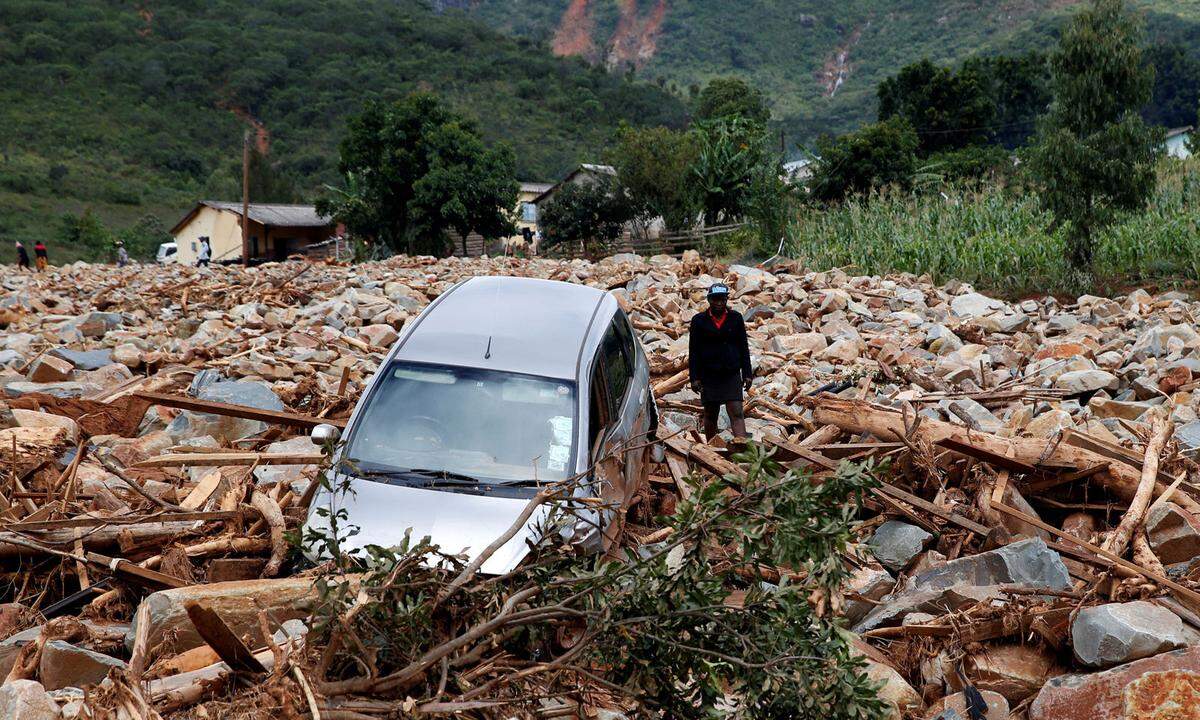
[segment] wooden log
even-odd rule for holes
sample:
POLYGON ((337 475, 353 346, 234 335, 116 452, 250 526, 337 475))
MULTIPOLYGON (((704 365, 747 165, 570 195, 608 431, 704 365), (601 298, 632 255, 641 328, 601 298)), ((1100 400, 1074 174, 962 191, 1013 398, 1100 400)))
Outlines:
MULTIPOLYGON (((196 527, 196 521, 169 521, 165 522, 148 522, 129 525, 111 525, 98 528, 85 534, 81 539, 86 548, 105 548, 115 546, 121 534, 128 533, 135 543, 148 542, 154 540, 166 541, 192 530, 196 527)), ((30 547, 26 534, 0 531, 0 557, 34 556, 41 554, 40 550, 30 547)), ((73 528, 68 527, 49 531, 38 535, 38 543, 48 546, 70 546, 74 544, 75 537, 73 528)))
POLYGON ((197 632, 201 637, 232 670, 259 674, 267 672, 266 668, 256 659, 254 655, 220 617, 215 611, 199 602, 186 602, 185 609, 197 632))
MULTIPOLYGON (((289 412, 268 410, 247 406, 199 399, 182 396, 148 392, 136 392, 136 396, 157 405, 216 415, 261 421, 266 423, 293 427, 310 428, 320 424, 329 424, 344 428, 347 420, 321 418, 289 412)), ((359 342, 369 349, 366 343, 359 342)))
MULTIPOLYGON (((1089 450, 1040 438, 1007 438, 975 431, 945 422, 910 415, 909 420, 916 423, 915 439, 934 445, 945 438, 953 438, 964 444, 985 449, 993 454, 1008 455, 1017 460, 1042 468, 1090 468, 1110 459, 1089 450)), ((867 432, 884 441, 899 441, 907 436, 904 417, 893 409, 874 406, 869 403, 826 396, 800 399, 813 407, 815 422, 833 425, 852 432, 867 432)), ((1127 502, 1133 499, 1141 478, 1141 471, 1123 463, 1111 463, 1107 473, 1099 473, 1094 477, 1106 488, 1127 502)), ((1181 492, 1176 492, 1174 501, 1193 513, 1200 513, 1200 503, 1181 492)), ((1165 491, 1167 484, 1156 483, 1157 492, 1165 491)))
POLYGON ((135 463, 132 467, 141 468, 191 467, 274 465, 320 465, 327 457, 320 452, 306 453, 271 453, 237 452, 194 453, 188 452, 162 455, 154 457, 135 463))
POLYGON ((1146 446, 1140 481, 1128 510, 1122 517, 1118 526, 1102 545, 1104 549, 1118 556, 1123 555, 1134 533, 1141 525, 1155 493, 1155 488, 1162 451, 1172 432, 1173 424, 1165 415, 1160 413, 1155 416, 1152 425, 1151 436, 1146 446))
POLYGON ((689 371, 685 368, 670 377, 655 384, 652 389, 654 397, 660 397, 678 390, 682 388, 688 383, 689 377, 689 371))

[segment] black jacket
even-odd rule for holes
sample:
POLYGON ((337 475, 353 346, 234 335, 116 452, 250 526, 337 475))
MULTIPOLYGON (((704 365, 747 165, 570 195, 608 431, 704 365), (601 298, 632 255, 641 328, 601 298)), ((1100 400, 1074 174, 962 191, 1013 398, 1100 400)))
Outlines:
POLYGON ((719 330, 707 311, 698 314, 692 318, 690 325, 689 350, 689 370, 691 378, 702 383, 725 379, 732 375, 740 375, 743 380, 753 376, 744 319, 740 313, 727 309, 727 316, 719 330))

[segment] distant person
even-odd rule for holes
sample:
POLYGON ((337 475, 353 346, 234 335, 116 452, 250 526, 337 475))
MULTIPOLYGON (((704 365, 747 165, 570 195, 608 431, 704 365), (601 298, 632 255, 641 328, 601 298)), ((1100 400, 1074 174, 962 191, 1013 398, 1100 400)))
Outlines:
POLYGON ((41 272, 47 268, 48 262, 48 256, 47 249, 43 241, 39 240, 35 245, 35 258, 37 271, 41 272))
POLYGON ((200 240, 200 247, 197 262, 197 267, 205 267, 209 266, 211 258, 211 248, 207 237, 202 237, 200 240))
POLYGON ((30 260, 26 249, 20 241, 15 241, 15 246, 17 253, 18 269, 30 270, 30 260))
POLYGON ((707 310, 694 316, 690 323, 689 350, 689 371, 692 388, 702 396, 704 435, 708 441, 717 435, 720 410, 723 404, 730 418, 731 430, 735 438, 746 438, 743 399, 743 391, 750 388, 753 375, 744 320, 741 314, 728 308, 729 288, 721 282, 710 286, 707 297, 709 306, 707 310))
POLYGON ((129 264, 129 256, 122 242, 117 242, 117 267, 124 267, 129 264))

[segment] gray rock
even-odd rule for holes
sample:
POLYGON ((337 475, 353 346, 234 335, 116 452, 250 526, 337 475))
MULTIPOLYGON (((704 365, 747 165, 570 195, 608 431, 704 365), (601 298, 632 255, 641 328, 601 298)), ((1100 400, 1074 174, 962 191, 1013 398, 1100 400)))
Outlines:
POLYGON ((927 543, 932 539, 932 535, 917 526, 897 521, 889 521, 882 524, 875 532, 869 544, 873 553, 880 563, 895 572, 900 572, 919 554, 923 551, 927 543))
POLYGON ((49 383, 40 383, 21 381, 8 383, 4 387, 5 393, 10 397, 18 397, 31 393, 43 393, 62 398, 80 398, 94 387, 83 383, 72 381, 49 383))
POLYGON ((1055 380, 1055 387, 1061 388, 1073 393, 1082 393, 1105 389, 1116 390, 1119 386, 1119 379, 1114 375, 1106 371, 1094 369, 1078 370, 1064 373, 1055 380))
POLYGON ((1110 667, 1183 647, 1187 644, 1182 621, 1174 613, 1156 604, 1144 601, 1117 603, 1085 608, 1079 612, 1071 626, 1072 644, 1076 659, 1083 665, 1091 667, 1110 667))
POLYGON ((775 316, 775 311, 773 308, 763 305, 758 305, 749 309, 743 316, 745 321, 750 321, 759 318, 771 318, 775 316))
POLYGON ((949 412, 963 420, 969 427, 989 433, 996 433, 1004 426, 1003 422, 984 406, 970 398, 961 398, 949 402, 947 408, 949 412))
POLYGON ((1045 335, 1065 334, 1079 326, 1080 322, 1074 315, 1062 313, 1055 315, 1048 320, 1045 327, 1045 335))
MULTIPOLYGON (((843 587, 843 591, 848 594, 853 593, 869 600, 878 601, 894 589, 896 582, 894 577, 885 570, 869 567, 862 567, 853 572, 843 587)), ((849 623, 853 624, 862 619, 875 605, 865 600, 847 599, 843 607, 843 615, 849 623)))
POLYGON ((67 687, 82 687, 99 683, 107 677, 109 671, 115 668, 125 669, 126 663, 118 659, 76 646, 61 640, 54 640, 47 643, 43 649, 39 669, 39 676, 46 689, 55 690, 67 687))
POLYGON ((112 363, 111 351, 107 349, 102 349, 87 351, 81 351, 60 347, 56 347, 49 352, 51 354, 65 360, 70 363, 77 369, 86 371, 99 369, 112 363))
MULTIPOLYGON (((186 411, 179 414, 166 431, 177 441, 196 436, 209 435, 226 445, 235 440, 255 435, 267 429, 267 424, 259 421, 186 411)), ((244 405, 263 409, 281 411, 286 407, 266 383, 254 381, 219 381, 202 384, 198 393, 199 399, 244 405)))
POLYGON ((1051 549, 1039 537, 1016 542, 999 549, 959 558, 913 576, 905 590, 894 595, 882 605, 876 607, 855 628, 855 633, 900 622, 908 612, 945 612, 945 608, 955 609, 963 604, 1000 596, 999 586, 1009 584, 1032 588, 1063 590, 1070 588, 1070 576, 1059 554, 1051 549))
POLYGON ((1200 421, 1194 421, 1177 427, 1175 431, 1174 436, 1183 451, 1188 454, 1195 454, 1200 448, 1200 421))
POLYGON ((1190 561, 1200 555, 1200 520, 1174 503, 1169 502, 1163 503, 1159 502, 1152 505, 1147 515, 1145 526, 1150 545, 1163 563, 1172 564, 1190 561))
POLYGON ((0 352, 0 367, 21 364, 24 360, 24 356, 20 353, 14 350, 4 350, 0 352))
POLYGON ((992 551, 959 558, 914 577, 911 582, 914 587, 933 588, 945 588, 960 584, 981 585, 1016 584, 1027 586, 1065 590, 1070 587, 1070 576, 1058 553, 1047 546, 1043 540, 1035 538, 1020 541, 992 551))
POLYGON ((1160 357, 1170 353, 1170 341, 1175 338, 1182 343, 1194 343, 1200 335, 1191 327, 1183 324, 1152 327, 1141 334, 1135 342, 1130 352, 1132 359, 1140 362, 1149 357, 1160 357))
MULTIPOLYGON (((314 465, 265 465, 255 469, 254 473, 257 484, 262 485, 284 482, 289 483, 292 488, 298 495, 303 493, 307 486, 310 479, 315 477, 318 467, 314 465)), ((272 443, 265 448, 264 452, 279 453, 298 453, 313 452, 320 449, 313 444, 309 436, 300 436, 289 440, 272 443)))
POLYGON ((58 705, 46 692, 40 683, 30 680, 12 680, 0 685, 0 717, 9 720, 57 720, 61 717, 58 705))
POLYGON ((84 315, 79 316, 65 323, 64 329, 75 329, 85 337, 96 338, 101 338, 109 331, 119 327, 121 323, 121 313, 101 312, 91 312, 84 315))
POLYGON ((991 298, 978 293, 969 293, 952 298, 950 304, 951 310, 955 315, 965 318, 974 318, 999 313, 1004 313, 1008 311, 1008 305, 1002 301, 991 298))

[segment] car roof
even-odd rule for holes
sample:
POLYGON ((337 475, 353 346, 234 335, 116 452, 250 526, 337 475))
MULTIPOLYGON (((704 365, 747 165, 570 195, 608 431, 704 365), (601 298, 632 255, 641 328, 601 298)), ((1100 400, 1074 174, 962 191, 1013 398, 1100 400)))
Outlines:
POLYGON ((487 276, 472 278, 454 287, 428 308, 398 347, 395 356, 398 360, 490 369, 562 379, 576 379, 581 351, 601 307, 611 305, 601 316, 605 320, 615 311, 616 301, 604 291, 577 284, 528 278, 487 276))

